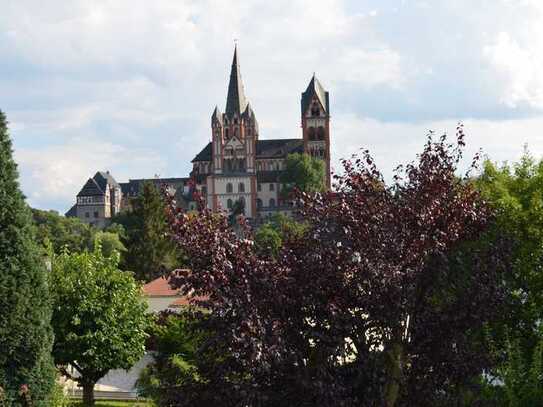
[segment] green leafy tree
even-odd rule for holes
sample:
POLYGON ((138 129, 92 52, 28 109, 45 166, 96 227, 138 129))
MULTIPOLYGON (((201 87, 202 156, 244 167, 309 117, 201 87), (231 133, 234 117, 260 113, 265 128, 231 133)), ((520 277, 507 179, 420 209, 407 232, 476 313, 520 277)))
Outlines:
POLYGON ((119 224, 114 224, 102 231, 95 228, 83 222, 77 218, 69 218, 62 216, 55 211, 45 211, 36 209, 32 209, 33 219, 35 225, 37 240, 46 253, 51 249, 57 254, 66 249, 70 252, 82 252, 88 250, 93 250, 98 241, 104 255, 109 256, 116 252, 122 255, 127 251, 121 239, 125 234, 124 227, 119 224))
POLYGON ((265 255, 266 253, 273 257, 277 256, 282 245, 282 237, 279 231, 278 231, 269 223, 265 223, 256 231, 255 236, 255 243, 259 252, 265 255))
POLYGON ((125 247, 121 240, 119 234, 113 232, 101 231, 97 231, 95 235, 93 245, 93 249, 99 246, 104 256, 109 257, 115 254, 122 254, 127 251, 125 247))
POLYGON ((0 387, 5 393, 5 400, 17 400, 21 385, 28 385, 36 405, 44 405, 54 383, 54 369, 50 355, 53 337, 50 324, 51 312, 45 263, 34 240, 31 215, 19 187, 17 167, 12 157, 12 146, 8 131, 8 124, 5 116, 0 110, 0 387))
POLYGON ((505 283, 508 295, 507 300, 509 310, 499 324, 494 324, 490 330, 490 335, 495 343, 497 359, 502 361, 497 370, 493 373, 503 381, 507 390, 505 394, 508 406, 529 406, 543 403, 543 392, 540 385, 534 386, 534 377, 542 378, 541 357, 543 338, 540 324, 543 311, 543 161, 538 162, 526 151, 518 163, 498 165, 487 160, 481 175, 475 182, 484 197, 496 210, 496 217, 493 231, 484 237, 490 241, 505 236, 513 241, 511 272, 506 275, 505 283), (538 403, 532 404, 536 398, 538 403))
POLYGON ((93 391, 95 383, 112 369, 129 369, 143 356, 149 321, 146 311, 147 306, 141 295, 141 289, 130 273, 118 269, 118 256, 105 257, 99 246, 94 251, 71 254, 66 252, 53 257, 53 264, 51 286, 53 293, 53 315, 52 322, 55 334, 53 353, 56 363, 64 374, 79 383, 83 390, 83 401, 86 406, 94 405, 93 391), (75 368, 77 375, 71 375, 65 367, 69 365, 75 368))
POLYGON ((308 223, 298 221, 290 217, 280 213, 278 213, 271 217, 271 219, 258 228, 254 236, 255 244, 260 254, 264 255, 267 254, 273 258, 278 256, 280 249, 286 240, 294 240, 302 238, 308 229, 308 223))
POLYGON ((174 269, 178 263, 177 251, 168 234, 169 229, 166 220, 165 205, 163 197, 158 188, 150 182, 145 182, 141 195, 132 201, 132 211, 121 215, 115 218, 114 222, 123 226, 126 234, 123 243, 127 250, 124 257, 123 268, 134 272, 137 279, 144 281, 150 281, 165 272, 174 269))
POLYGON ((287 155, 285 171, 281 174, 280 181, 283 185, 282 194, 284 198, 288 197, 295 188, 304 192, 320 192, 325 190, 325 167, 323 161, 312 157, 306 154, 295 153, 287 155))
POLYGON ((152 399, 158 406, 189 405, 198 401, 198 405, 213 405, 202 403, 202 399, 198 399, 202 387, 207 384, 207 376, 206 371, 215 367, 218 360, 222 359, 219 346, 206 346, 206 342, 211 339, 212 333, 206 328, 207 314, 190 309, 186 309, 178 313, 165 312, 160 315, 154 327, 152 337, 152 346, 154 353, 154 361, 143 370, 137 383, 138 390, 141 395, 152 399), (178 390, 181 385, 187 390, 180 398, 178 390))
POLYGON ((32 215, 34 223, 36 227, 36 238, 43 248, 48 248, 50 244, 57 254, 65 248, 72 252, 80 252, 91 248, 93 243, 96 230, 92 227, 77 218, 69 218, 62 216, 57 212, 52 210, 48 211, 32 209, 32 215))

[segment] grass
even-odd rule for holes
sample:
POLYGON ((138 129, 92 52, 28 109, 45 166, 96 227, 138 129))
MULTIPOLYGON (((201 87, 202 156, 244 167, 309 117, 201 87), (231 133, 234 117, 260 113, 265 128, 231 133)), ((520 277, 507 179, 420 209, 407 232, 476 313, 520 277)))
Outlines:
MULTIPOLYGON (((152 403, 144 401, 124 401, 102 400, 97 400, 95 404, 98 407, 153 407, 152 403)), ((80 401, 70 402, 70 407, 81 407, 82 403, 80 401)))

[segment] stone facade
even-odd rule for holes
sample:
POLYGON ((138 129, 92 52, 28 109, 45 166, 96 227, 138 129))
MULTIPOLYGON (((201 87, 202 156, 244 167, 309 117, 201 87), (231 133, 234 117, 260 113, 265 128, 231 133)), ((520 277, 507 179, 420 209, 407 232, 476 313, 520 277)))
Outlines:
POLYGON ((66 215, 77 217, 83 221, 99 228, 107 227, 108 219, 120 212, 121 208, 122 194, 120 185, 114 179, 109 172, 97 172, 94 176, 87 181, 76 197, 76 204, 70 209, 66 215))
POLYGON ((329 95, 314 75, 301 99, 301 115, 302 135, 301 139, 289 139, 261 140, 259 128, 255 113, 246 98, 240 72, 237 50, 235 50, 231 71, 225 113, 221 113, 216 106, 211 118, 211 141, 193 160, 192 178, 196 180, 196 189, 202 192, 206 198, 208 207, 214 210, 230 210, 237 201, 244 204, 246 217, 254 219, 262 218, 279 211, 291 212, 290 204, 281 199, 279 179, 285 168, 285 161, 288 154, 295 153, 306 153, 325 161, 326 175, 326 184, 330 189, 330 124, 329 95))
MULTIPOLYGON (((290 203, 281 199, 279 177, 284 170, 286 157, 292 153, 306 153, 325 162, 327 187, 330 188, 330 120, 329 95, 314 75, 301 98, 301 138, 283 139, 260 139, 260 132, 255 113, 245 95, 236 48, 232 63, 225 110, 224 114, 216 106, 211 117, 211 140, 192 160, 193 168, 188 178, 177 178, 151 179, 155 184, 165 186, 174 194, 178 205, 188 209, 196 207, 193 197, 194 191, 204 198, 209 209, 230 211, 241 204, 246 217, 257 221, 279 212, 289 213, 292 209, 290 203)), ((119 184, 107 173, 100 172, 88 181, 78 195, 76 204, 66 215, 75 216, 102 228, 117 211, 129 208, 131 198, 138 195, 144 180, 133 180, 119 184), (105 173, 108 184, 103 187, 94 179, 98 176, 104 178, 105 173), (99 184, 97 192, 93 184, 99 184)))

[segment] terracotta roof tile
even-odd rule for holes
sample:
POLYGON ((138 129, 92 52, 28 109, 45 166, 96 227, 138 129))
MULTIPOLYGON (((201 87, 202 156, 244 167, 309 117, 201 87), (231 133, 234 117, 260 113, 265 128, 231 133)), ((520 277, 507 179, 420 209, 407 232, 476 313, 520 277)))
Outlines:
MULTIPOLYGON (((179 298, 172 302, 169 306, 173 308, 180 307, 184 307, 190 305, 190 301, 191 297, 189 294, 188 296, 184 296, 179 298)), ((196 297, 193 299, 198 300, 204 300, 208 298, 206 297, 196 297)))
POLYGON ((148 283, 143 286, 143 293, 147 296, 177 296, 179 291, 172 289, 169 283, 169 278, 160 277, 148 283))

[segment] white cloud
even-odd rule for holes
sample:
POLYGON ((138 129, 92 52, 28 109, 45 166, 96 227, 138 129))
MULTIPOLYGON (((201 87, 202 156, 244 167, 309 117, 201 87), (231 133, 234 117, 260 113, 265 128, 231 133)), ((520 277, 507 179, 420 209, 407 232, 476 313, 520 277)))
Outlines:
POLYGON ((57 209, 66 209, 75 201, 75 197, 86 180, 99 170, 111 170, 119 181, 126 181, 129 176, 135 178, 149 174, 154 175, 157 170, 163 169, 164 165, 159 155, 153 152, 140 149, 129 149, 115 144, 102 142, 98 144, 86 141, 78 140, 67 145, 49 147, 37 149, 15 149, 15 158, 19 165, 22 187, 27 196, 30 205, 45 208, 49 205, 56 205, 63 201, 65 206, 57 209))
MULTIPOLYGON (((339 173, 341 169, 340 159, 347 158, 363 149, 369 149, 376 162, 386 176, 390 177, 394 168, 400 164, 405 164, 416 159, 416 155, 420 152, 430 131, 435 132, 436 137, 445 133, 454 139, 458 122, 450 120, 426 122, 422 123, 386 123, 371 119, 358 118, 352 115, 340 116, 334 120, 332 154, 334 167, 339 173)), ((468 119, 463 121, 466 140, 465 161, 462 165, 469 165, 473 156, 482 149, 483 155, 498 163, 518 160, 522 155, 524 145, 528 145, 530 152, 539 159, 543 158, 543 118, 497 121, 468 119)))
POLYGON ((506 82, 506 86, 503 94, 502 101, 506 104, 512 107, 516 107, 520 104, 525 103, 541 109, 543 106, 543 77, 541 73, 543 70, 543 30, 541 26, 533 28, 533 35, 530 39, 530 43, 523 46, 507 32, 500 32, 497 37, 494 43, 485 47, 484 52, 487 57, 503 76, 506 82))
POLYGON ((179 176, 188 174, 191 159, 209 140, 209 118, 215 104, 224 107, 234 37, 239 39, 241 66, 247 94, 259 120, 262 138, 300 137, 299 99, 314 70, 330 92, 333 123, 334 157, 347 156, 363 145, 371 149, 385 168, 414 157, 429 129, 454 131, 456 120, 464 119, 474 149, 480 145, 498 160, 517 157, 525 140, 539 152, 541 145, 538 135, 543 99, 543 33, 542 2, 535 0, 459 0, 452 2, 398 2, 394 0, 291 0, 230 2, 218 0, 136 0, 50 1, 45 8, 39 0, 7 0, 0 15, 0 51, 4 57, 0 72, 0 101, 10 120, 25 191, 35 206, 66 209, 85 180, 99 169, 111 169, 118 180, 154 175, 179 176))

